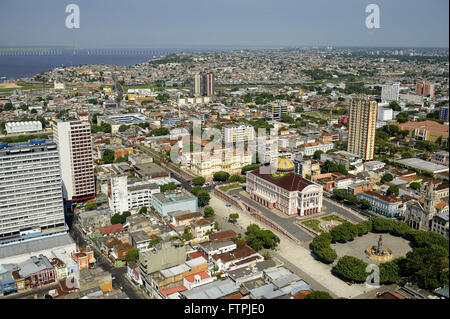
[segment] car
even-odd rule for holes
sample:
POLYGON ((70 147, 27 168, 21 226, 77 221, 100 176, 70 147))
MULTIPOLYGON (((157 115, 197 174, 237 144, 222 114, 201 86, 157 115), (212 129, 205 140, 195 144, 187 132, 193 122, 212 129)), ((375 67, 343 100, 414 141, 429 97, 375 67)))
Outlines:
POLYGON ((240 199, 240 196, 236 195, 232 195, 232 197, 236 199, 240 199))

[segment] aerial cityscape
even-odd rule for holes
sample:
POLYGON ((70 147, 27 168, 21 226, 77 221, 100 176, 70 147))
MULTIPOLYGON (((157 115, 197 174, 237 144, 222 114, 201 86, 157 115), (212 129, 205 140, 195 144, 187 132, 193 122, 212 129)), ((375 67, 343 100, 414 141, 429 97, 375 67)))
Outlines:
MULTIPOLYGON (((22 42, 11 42, 11 36, 0 34, 0 299, 158 299, 185 300, 287 299, 296 304, 312 299, 449 299, 449 85, 448 2, 436 0, 429 7, 445 10, 446 20, 440 22, 442 34, 435 32, 422 44, 398 40, 398 46, 385 42, 355 44, 328 40, 282 44, 241 40, 231 43, 218 31, 216 42, 168 43, 172 30, 162 23, 160 42, 147 43, 140 33, 131 37, 143 41, 139 46, 119 37, 114 45, 85 35, 62 39, 70 31, 96 32, 89 23, 86 2, 59 5, 61 33, 51 33, 60 44, 18 33, 22 42)), ((379 5, 352 1, 361 10, 358 23, 370 33, 393 26, 383 19, 383 1, 379 5)), ((10 1, 0 4, 2 27, 6 23, 18 8, 10 1)), ((116 23, 142 28, 138 22, 120 20, 116 23)), ((155 1, 153 9, 169 10, 159 1, 155 1)), ((285 10, 296 1, 281 1, 280 5, 285 10)), ((185 313, 200 311, 194 304, 185 313)), ((415 32, 408 27, 403 38, 415 32)))

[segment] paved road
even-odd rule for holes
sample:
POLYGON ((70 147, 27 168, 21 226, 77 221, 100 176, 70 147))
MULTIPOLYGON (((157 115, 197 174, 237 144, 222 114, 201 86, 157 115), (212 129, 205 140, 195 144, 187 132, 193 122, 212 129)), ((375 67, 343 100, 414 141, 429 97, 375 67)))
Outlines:
MULTIPOLYGON (((106 256, 100 253, 96 247, 94 247, 94 255, 97 262, 95 267, 100 267, 111 274, 113 278, 112 283, 114 289, 119 289, 125 292, 126 295, 131 299, 143 299, 145 298, 143 294, 138 287, 134 285, 126 278, 126 267, 117 267, 113 266, 106 256)), ((70 231, 70 233, 75 242, 80 246, 86 246, 88 243, 84 240, 83 236, 78 228, 75 225, 70 231)))
POLYGON ((307 242, 313 239, 312 235, 301 229, 301 228, 294 224, 295 219, 296 221, 297 216, 283 218, 270 211, 270 210, 256 203, 252 200, 246 197, 238 194, 243 190, 241 189, 236 189, 229 191, 229 194, 240 196, 240 200, 244 202, 250 206, 260 211, 264 215, 272 220, 294 236, 299 240, 303 242, 307 242))
POLYGON ((352 221, 358 223, 365 220, 366 219, 361 216, 359 216, 357 212, 349 212, 350 208, 344 208, 342 207, 331 199, 326 198, 324 195, 323 199, 323 203, 322 204, 325 209, 326 214, 327 213, 331 213, 335 212, 352 221))

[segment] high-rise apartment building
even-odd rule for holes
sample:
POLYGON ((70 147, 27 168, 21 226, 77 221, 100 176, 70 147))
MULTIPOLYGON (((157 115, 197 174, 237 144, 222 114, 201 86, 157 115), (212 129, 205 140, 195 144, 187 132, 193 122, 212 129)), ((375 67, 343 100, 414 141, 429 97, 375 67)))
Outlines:
POLYGON ((207 73, 202 76, 202 96, 214 96, 214 74, 212 73, 207 73))
POLYGON ((282 116, 282 114, 287 114, 287 105, 284 103, 277 101, 270 103, 267 105, 266 112, 266 118, 269 120, 276 120, 280 121, 282 116))
POLYGON ((54 121, 53 128, 54 140, 58 146, 60 158, 60 163, 63 186, 63 192, 64 198, 68 201, 78 201, 90 199, 95 197, 94 169, 93 162, 91 132, 90 124, 88 120, 84 115, 80 115, 80 120, 63 121, 59 120, 54 121))
POLYGON ((350 107, 348 142, 347 151, 351 153, 359 156, 364 160, 368 161, 373 159, 374 155, 375 138, 377 117, 378 102, 365 98, 358 98, 352 100, 350 107))
POLYGON ((254 127, 250 125, 241 124, 243 125, 232 125, 224 126, 222 129, 222 136, 225 144, 246 142, 255 140, 255 136, 254 127))
POLYGON ((399 82, 395 82, 392 84, 386 84, 382 85, 381 96, 381 101, 384 102, 398 101, 399 99, 399 94, 400 84, 399 82))
POLYGON ((7 144, 0 145, 0 246, 40 238, 44 236, 53 236, 67 233, 67 227, 65 223, 61 183, 61 177, 57 145, 53 141, 44 140, 40 141, 31 141, 27 143, 7 144))
POLYGON ((202 94, 201 90, 202 88, 202 77, 199 72, 194 75, 193 92, 193 93, 195 97, 203 95, 202 94))
POLYGON ((416 85, 415 93, 426 97, 431 97, 429 98, 434 99, 435 95, 435 85, 431 83, 427 82, 418 82, 416 85))

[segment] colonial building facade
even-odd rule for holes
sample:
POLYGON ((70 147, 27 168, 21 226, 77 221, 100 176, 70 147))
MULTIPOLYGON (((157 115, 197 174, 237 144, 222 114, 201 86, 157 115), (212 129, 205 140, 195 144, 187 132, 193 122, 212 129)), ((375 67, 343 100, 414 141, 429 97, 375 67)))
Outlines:
POLYGON ((292 172, 287 173, 281 177, 274 174, 264 174, 258 169, 247 173, 246 185, 246 189, 252 199, 264 206, 270 209, 276 208, 289 216, 295 215, 306 216, 320 213, 322 206, 323 192, 322 187, 292 172))

